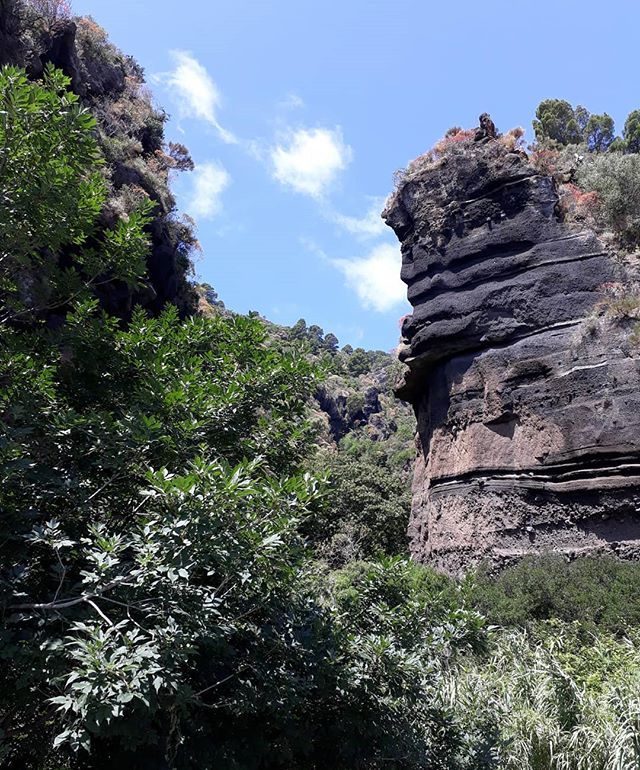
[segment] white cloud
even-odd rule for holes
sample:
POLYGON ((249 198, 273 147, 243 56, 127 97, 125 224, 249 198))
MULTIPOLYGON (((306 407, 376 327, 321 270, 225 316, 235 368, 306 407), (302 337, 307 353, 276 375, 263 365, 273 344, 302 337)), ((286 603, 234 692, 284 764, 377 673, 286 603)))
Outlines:
POLYGON ((382 219, 380 214, 384 206, 384 198, 374 198, 371 206, 364 216, 360 218, 348 216, 335 212, 330 213, 329 217, 342 228, 351 234, 363 239, 376 237, 388 232, 387 226, 382 219))
POLYGON ((322 260, 328 262, 332 261, 325 252, 314 239, 306 236, 300 236, 299 239, 300 244, 306 249, 317 256, 322 260))
POLYGON ((344 143, 339 127, 334 130, 319 128, 315 129, 300 129, 289 133, 283 144, 277 145, 270 150, 273 178, 298 192, 317 198, 322 198, 333 184, 341 171, 347 167, 352 157, 352 149, 344 143))
POLYGON ((198 165, 193 173, 193 190, 186 207, 187 211, 195 218, 211 219, 218 215, 222 209, 221 195, 231 182, 231 178, 227 171, 217 163, 210 162, 198 165))
POLYGON ((346 279, 346 283, 355 291, 364 307, 380 312, 385 312, 406 301, 406 288, 400 279, 401 258, 398 247, 387 244, 380 244, 372 249, 366 256, 349 260, 332 260, 332 264, 342 272, 346 279))
POLYGON ((154 78, 159 82, 166 84, 172 92, 177 103, 182 118, 196 118, 206 121, 217 130, 222 140, 227 143, 237 143, 236 137, 230 132, 222 127, 218 121, 217 114, 221 105, 221 95, 218 88, 206 69, 193 55, 186 51, 175 50, 170 53, 176 67, 170 72, 158 75, 154 78))
POLYGON ((279 104, 280 109, 287 110, 300 109, 305 106, 304 100, 296 93, 290 92, 286 96, 279 104))

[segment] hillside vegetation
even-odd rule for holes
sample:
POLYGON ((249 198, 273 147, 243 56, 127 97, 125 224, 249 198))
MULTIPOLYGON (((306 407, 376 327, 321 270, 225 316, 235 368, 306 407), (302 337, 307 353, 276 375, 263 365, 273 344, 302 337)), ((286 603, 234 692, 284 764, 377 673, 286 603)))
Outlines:
MULTIPOLYGON (((0 609, 0 765, 15 770, 128 768, 194 770, 430 768, 436 770, 495 768, 586 770, 635 767, 638 762, 640 568, 605 559, 568 564, 561 560, 523 562, 499 576, 483 573, 457 581, 408 561, 405 541, 414 427, 411 412, 391 395, 399 367, 391 354, 339 347, 335 337, 301 321, 290 329, 226 311, 210 288, 187 283, 193 231, 180 228, 167 184, 171 161, 186 166, 186 152, 166 145, 158 112, 131 115, 125 84, 119 96, 73 91, 73 80, 50 64, 39 71, 31 65, 61 4, 8 4, 1 29, 25 67, 5 66, 0 72, 0 298, 0 609), (163 254, 174 273, 169 284, 152 274, 163 254), (20 30, 23 36, 9 36, 7 9, 20 30), (136 182, 122 182, 133 167, 136 182)), ((141 77, 136 65, 114 49, 90 20, 78 20, 78 68, 103 59, 141 77)))

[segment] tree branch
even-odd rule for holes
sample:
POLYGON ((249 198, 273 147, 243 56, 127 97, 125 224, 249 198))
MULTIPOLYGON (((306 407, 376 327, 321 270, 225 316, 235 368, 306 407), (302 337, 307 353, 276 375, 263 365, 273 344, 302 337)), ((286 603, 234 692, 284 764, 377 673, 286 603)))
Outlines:
POLYGON ((99 598, 106 591, 120 585, 125 585, 124 580, 115 580, 106 584, 100 592, 96 592, 65 600, 55 600, 50 602, 40 603, 28 603, 12 605, 8 608, 12 610, 56 610, 65 609, 83 603, 91 603, 91 599, 99 598))

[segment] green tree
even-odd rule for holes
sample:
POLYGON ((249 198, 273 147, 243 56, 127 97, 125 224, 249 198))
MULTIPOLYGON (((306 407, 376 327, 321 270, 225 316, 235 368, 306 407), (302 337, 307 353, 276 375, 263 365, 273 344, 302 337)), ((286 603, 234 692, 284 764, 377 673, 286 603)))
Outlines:
MULTIPOLYGON (((98 162, 91 119, 66 90, 69 81, 51 69, 44 84, 29 83, 22 72, 11 69, 2 71, 3 117, 2 152, 3 322, 0 326, 0 506, 3 511, 0 541, 0 602, 2 609, 0 672, 2 679, 0 754, 10 767, 41 767, 58 747, 56 766, 75 762, 72 751, 95 745, 78 763, 82 766, 113 766, 135 745, 143 745, 148 767, 177 750, 179 733, 212 707, 212 699, 228 704, 224 719, 253 720, 259 691, 263 723, 286 720, 275 696, 302 679, 294 628, 319 629, 310 646, 323 639, 322 613, 302 588, 302 543, 295 524, 316 492, 313 480, 297 472, 311 434, 304 415, 315 377, 309 364, 297 355, 283 356, 267 343, 262 322, 250 319, 193 319, 182 324, 173 308, 153 320, 138 309, 126 329, 100 311, 91 294, 99 280, 138 279, 147 249, 142 213, 99 235, 93 230, 105 193, 94 171, 98 162), (34 275, 55 284, 59 321, 53 330, 14 322, 53 308, 51 289, 45 305, 25 290, 34 275), (57 260, 72 250, 63 270, 57 260)), ((237 747, 243 741, 240 731, 228 740, 237 747)))
MULTIPOLYGON (((582 140, 582 133, 579 121, 576 116, 576 112, 570 103, 565 100, 555 99, 548 99, 541 102, 536 111, 536 119, 532 122, 537 142, 552 140, 562 145, 577 144, 582 140)), ((585 125, 584 114, 578 116, 585 125)))
POLYGON ((306 339, 307 333, 307 325, 305 320, 301 318, 291 327, 290 332, 290 339, 295 340, 301 340, 306 339))
POLYGON ((410 497, 407 479, 396 470, 388 467, 384 462, 364 457, 353 458, 342 451, 327 467, 331 474, 331 482, 318 512, 308 523, 312 539, 321 554, 331 561, 342 563, 351 558, 370 558, 381 555, 399 555, 407 552, 407 529, 410 511, 410 497))
POLYGON ((584 137, 587 126, 591 117, 589 112, 583 105, 578 105, 574 110, 574 114, 576 123, 577 123, 580 134, 584 137))
POLYGON ((324 338, 323 346, 326 351, 333 352, 337 352, 339 345, 339 341, 337 337, 332 333, 327 333, 324 338))
POLYGON ((360 347, 357 347, 349 357, 347 364, 348 369, 351 374, 356 376, 364 374, 370 371, 371 363, 367 351, 360 347))
POLYGON ((615 137, 615 128, 613 120, 607 113, 600 115, 590 115, 583 131, 583 137, 590 151, 599 152, 604 152, 609 149, 615 137))
MULTIPOLYGON (((288 689, 296 657, 286 660, 287 639, 269 640, 276 627, 297 611, 296 587, 302 550, 295 523, 314 493, 313 481, 294 475, 307 435, 302 416, 313 379, 307 362, 279 355, 265 345, 261 323, 247 319, 197 319, 181 325, 174 309, 153 320, 138 312, 126 331, 88 304, 70 314, 63 336, 54 344, 16 332, 5 332, 0 364, 5 388, 0 406, 5 417, 2 432, 2 573, 11 576, 3 586, 4 632, 4 691, 16 700, 2 704, 6 718, 17 702, 30 730, 52 729, 56 741, 74 748, 116 737, 131 744, 160 743, 170 713, 185 719, 221 699, 238 715, 254 713, 257 689, 266 707, 270 687, 288 689), (268 670, 278 657, 289 673, 268 670), (197 663, 207 649, 206 666, 197 663)), ((8 736, 27 725, 4 720, 8 736)))
POLYGON ((611 152, 625 152, 627 148, 626 143, 622 137, 618 136, 613 139, 613 140, 609 146, 608 151, 611 152))
POLYGON ((96 235, 96 221, 106 198, 106 185, 98 170, 102 162, 93 133, 95 121, 68 89, 70 81, 60 72, 48 66, 43 83, 30 83, 23 71, 7 66, 0 71, 0 292, 3 306, 0 312, 0 323, 10 320, 27 320, 40 312, 61 308, 68 300, 85 297, 102 282, 120 280, 134 286, 144 271, 147 244, 141 233, 150 207, 144 206, 126 221, 122 220, 113 228, 96 235), (89 243, 90 236, 95 236, 99 243, 89 243))
POLYGON ((634 153, 640 153, 640 110, 633 110, 628 116, 625 122, 623 134, 627 151, 634 153))

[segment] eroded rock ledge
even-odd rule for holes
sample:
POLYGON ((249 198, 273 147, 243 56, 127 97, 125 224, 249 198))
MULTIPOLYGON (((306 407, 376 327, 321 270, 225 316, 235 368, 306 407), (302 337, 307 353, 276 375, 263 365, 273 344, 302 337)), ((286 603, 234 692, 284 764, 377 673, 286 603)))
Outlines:
POLYGON ((554 550, 575 554, 611 549, 627 558, 640 555, 640 348, 633 338, 631 323, 612 323, 600 314, 607 282, 632 282, 631 268, 607 249, 592 231, 561 221, 554 180, 535 171, 525 154, 494 138, 464 143, 439 159, 416 163, 391 198, 383 215, 402 243, 402 274, 414 312, 404 321, 402 359, 409 367, 398 394, 413 404, 417 417, 420 448, 415 471, 411 533, 413 556, 452 573, 463 570, 484 558, 501 563, 533 551, 554 550))

